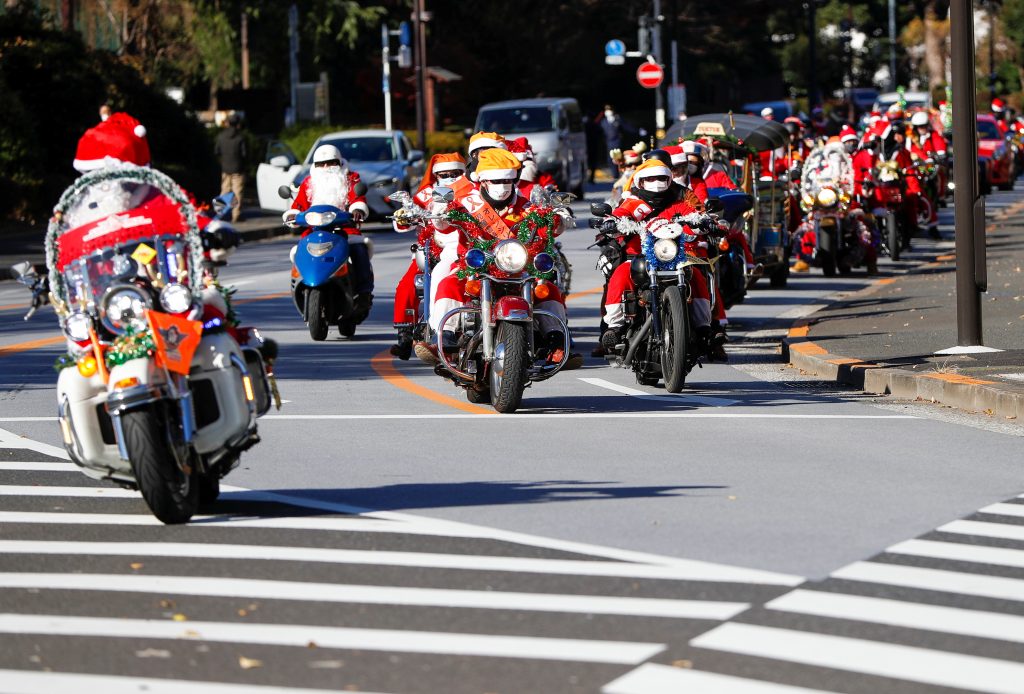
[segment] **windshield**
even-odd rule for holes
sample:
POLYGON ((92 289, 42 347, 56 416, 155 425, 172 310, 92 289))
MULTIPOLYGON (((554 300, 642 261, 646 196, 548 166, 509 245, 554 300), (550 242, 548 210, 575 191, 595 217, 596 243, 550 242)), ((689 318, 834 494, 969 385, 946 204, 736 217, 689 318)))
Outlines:
POLYGON ((510 108, 490 109, 480 112, 476 127, 477 132, 496 132, 504 135, 529 133, 549 131, 557 129, 552 109, 545 107, 524 107, 520 108, 510 108))
POLYGON ((990 121, 984 120, 979 120, 977 124, 978 128, 979 139, 1001 139, 1002 137, 996 125, 990 121))
POLYGON ((321 145, 332 145, 338 148, 344 158, 350 162, 367 162, 390 161, 397 159, 393 138, 386 136, 368 136, 366 137, 351 137, 332 139, 325 139, 317 142, 307 159, 307 164, 311 161, 313 149, 321 145))

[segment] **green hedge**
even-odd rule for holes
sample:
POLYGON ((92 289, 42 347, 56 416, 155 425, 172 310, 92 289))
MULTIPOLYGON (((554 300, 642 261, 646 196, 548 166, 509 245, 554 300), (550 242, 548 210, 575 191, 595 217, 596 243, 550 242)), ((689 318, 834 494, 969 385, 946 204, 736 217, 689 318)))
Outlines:
POLYGON ((137 72, 110 53, 86 48, 77 34, 68 34, 49 28, 30 4, 21 4, 0 14, 0 216, 34 224, 44 221, 63 190, 78 176, 72 165, 79 137, 98 122, 98 107, 108 101, 115 110, 124 110, 146 125, 154 165, 202 199, 217 191, 219 171, 205 128, 187 114, 181 106, 141 80, 137 72))
MULTIPOLYGON (((314 124, 298 124, 284 129, 278 138, 287 144, 299 159, 303 160, 310 149, 319 137, 328 133, 358 129, 371 126, 350 126, 314 124)), ((424 156, 429 157, 437 153, 457 152, 464 153, 467 144, 467 140, 463 132, 428 132, 427 137, 427 150, 424 156)), ((406 130, 405 133, 415 147, 417 137, 416 131, 406 130)))

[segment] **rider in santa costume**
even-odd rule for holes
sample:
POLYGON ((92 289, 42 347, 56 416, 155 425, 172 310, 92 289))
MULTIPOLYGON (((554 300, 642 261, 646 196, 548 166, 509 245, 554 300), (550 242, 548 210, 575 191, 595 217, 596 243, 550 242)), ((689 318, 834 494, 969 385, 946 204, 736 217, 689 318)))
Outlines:
MULTIPOLYGON (((451 207, 469 214, 480 225, 481 232, 468 232, 461 226, 458 256, 461 262, 473 242, 467 233, 481 233, 490 238, 499 238, 509 235, 511 227, 523 219, 531 208, 531 202, 520 194, 516 185, 521 164, 515 156, 503 148, 491 147, 479 153, 475 173, 479 180, 479 186, 475 186, 465 178, 457 180, 453 188, 456 197, 451 207)), ((456 348, 455 333, 439 323, 446 313, 470 302, 470 298, 465 291, 465 280, 459 278, 457 273, 450 273, 439 283, 429 320, 433 332, 442 331, 442 341, 446 350, 456 348)), ((545 347, 550 349, 550 359, 555 362, 561 359, 560 349, 564 339, 560 324, 546 316, 537 316, 545 347)), ((555 285, 549 285, 550 293, 548 298, 535 304, 536 309, 552 313, 564 322, 566 318, 564 299, 555 285)), ((575 368, 582 364, 582 358, 572 354, 563 368, 575 368)), ((553 230, 555 237, 561 233, 560 225, 553 230)))
MULTIPOLYGON (((669 221, 676 217, 695 214, 702 206, 700 200, 689 190, 673 182, 671 168, 661 160, 651 158, 637 168, 632 177, 631 197, 624 199, 612 213, 614 217, 626 218, 643 223, 658 219, 669 221)), ((624 294, 636 290, 631 273, 631 258, 641 255, 641 241, 638 235, 632 235, 626 246, 627 261, 618 266, 609 279, 605 308, 605 321, 608 327, 600 341, 606 354, 614 353, 621 342, 627 319, 624 308, 624 294)), ((709 289, 702 272, 693 272, 691 280, 691 317, 698 333, 705 342, 710 342, 712 320, 709 289)))
POLYGON ((522 165, 519 178, 519 190, 523 196, 529 199, 532 191, 536 186, 557 188, 556 180, 550 173, 540 171, 535 162, 535 154, 526 136, 505 141, 509 151, 515 155, 522 165))
MULTIPOLYGON (((398 333, 397 344, 391 347, 391 354, 404 360, 409 359, 413 348, 413 328, 419 320, 419 302, 415 285, 415 279, 420 270, 414 257, 396 288, 394 311, 394 324, 398 333)), ((414 204, 436 214, 443 213, 448 205, 433 202, 432 195, 435 186, 449 186, 464 174, 466 167, 465 159, 458 153, 440 153, 434 155, 429 161, 420 186, 412 197, 414 204)), ((427 301, 431 301, 438 282, 448 274, 457 259, 458 232, 443 222, 433 222, 421 232, 420 244, 426 240, 422 235, 431 234, 431 257, 425 261, 435 263, 431 273, 432 285, 427 301)), ((402 215, 395 213, 394 230, 401 232, 408 231, 410 226, 402 223, 402 215)))

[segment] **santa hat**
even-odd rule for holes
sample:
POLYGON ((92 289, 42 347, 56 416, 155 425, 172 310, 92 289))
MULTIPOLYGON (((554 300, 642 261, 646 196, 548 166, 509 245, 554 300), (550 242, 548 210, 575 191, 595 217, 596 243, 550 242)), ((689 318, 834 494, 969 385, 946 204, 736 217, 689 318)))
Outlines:
POLYGON ((623 157, 625 165, 634 165, 638 164, 641 160, 641 152, 631 149, 623 152, 623 157))
POLYGON ((470 155, 479 148, 495 147, 503 149, 508 148, 504 137, 495 132, 478 132, 471 136, 467 150, 470 155))
POLYGON ((526 137, 521 137, 506 141, 508 151, 514 154, 520 162, 530 159, 532 160, 534 154, 531 145, 526 137))
POLYGON ((632 177, 633 181, 638 181, 644 178, 654 176, 667 176, 671 177, 671 171, 664 163, 656 159, 648 159, 636 169, 632 177))
POLYGON ((666 146, 661 149, 670 154, 673 166, 686 164, 686 155, 683 150, 683 146, 675 145, 666 146))
POLYGON ((73 164, 74 168, 82 173, 103 167, 109 163, 129 163, 141 166, 150 166, 150 149, 146 138, 146 129, 137 120, 125 113, 118 112, 111 115, 108 119, 89 129, 79 140, 73 164))
POLYGON ((493 148, 482 151, 479 156, 479 162, 476 168, 476 173, 480 180, 516 179, 521 165, 515 155, 504 149, 493 148))
POLYGON ((892 124, 886 119, 882 118, 874 122, 867 130, 865 134, 865 140, 878 139, 884 139, 892 132, 892 124))
POLYGON ((854 129, 849 125, 843 125, 840 131, 839 136, 840 141, 844 142, 848 140, 858 140, 857 135, 854 129))
POLYGON ((687 140, 682 143, 682 150, 687 155, 694 155, 706 160, 708 154, 708 150, 707 146, 696 140, 687 140))
POLYGON ((426 170, 419 189, 422 190, 427 187, 433 185, 433 178, 438 172, 449 171, 457 171, 464 172, 466 169, 466 163, 463 157, 458 153, 439 153, 432 156, 428 163, 426 170))
POLYGON ((994 113, 1000 113, 1005 110, 1006 104, 999 98, 997 97, 992 99, 991 104, 991 111, 994 113))

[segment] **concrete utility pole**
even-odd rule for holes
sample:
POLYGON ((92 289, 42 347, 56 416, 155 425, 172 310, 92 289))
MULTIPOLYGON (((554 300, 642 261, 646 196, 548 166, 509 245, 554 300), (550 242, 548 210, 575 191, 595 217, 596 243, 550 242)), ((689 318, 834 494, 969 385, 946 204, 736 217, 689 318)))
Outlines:
POLYGON ((241 29, 240 33, 241 43, 241 80, 243 89, 250 89, 250 62, 248 36, 248 15, 247 8, 243 8, 241 15, 241 29))
POLYGON ((289 8, 288 15, 289 50, 290 105, 286 118, 286 125, 294 125, 297 120, 299 71, 298 60, 299 43, 298 38, 298 9, 296 4, 292 3, 289 8))
POLYGON ((984 199, 979 194, 977 157, 973 155, 977 150, 975 59, 972 0, 953 0, 950 4, 950 20, 953 102, 953 139, 956 149, 961 155, 954 158, 955 201, 956 285, 958 344, 962 347, 982 346, 983 342, 981 302, 981 293, 987 290, 987 279, 984 199))
POLYGON ((414 18, 416 50, 415 74, 416 82, 416 113, 418 137, 418 149, 427 152, 426 135, 425 102, 426 54, 425 31, 427 18, 425 15, 424 0, 415 0, 414 18))

